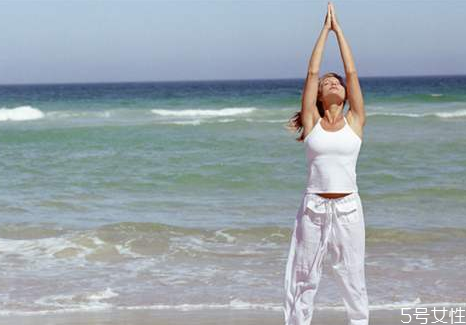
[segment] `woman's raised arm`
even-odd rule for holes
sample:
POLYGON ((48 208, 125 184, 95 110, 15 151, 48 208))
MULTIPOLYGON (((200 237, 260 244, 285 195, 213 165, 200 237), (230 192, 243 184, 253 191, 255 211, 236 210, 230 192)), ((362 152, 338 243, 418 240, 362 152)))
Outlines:
POLYGON ((330 6, 332 21, 332 29, 335 33, 337 38, 344 66, 346 76, 346 80, 348 95, 347 93, 350 109, 348 112, 356 121, 361 127, 365 125, 365 120, 366 116, 365 113, 363 96, 353 58, 349 45, 345 38, 342 30, 337 21, 334 6, 330 2, 330 6))
POLYGON ((323 28, 314 47, 309 63, 307 75, 303 91, 302 99, 301 116, 302 122, 304 129, 304 134, 308 134, 308 129, 314 125, 319 116, 318 107, 317 109, 316 103, 318 92, 319 74, 320 66, 325 45, 331 27, 330 4, 328 4, 326 17, 323 28))

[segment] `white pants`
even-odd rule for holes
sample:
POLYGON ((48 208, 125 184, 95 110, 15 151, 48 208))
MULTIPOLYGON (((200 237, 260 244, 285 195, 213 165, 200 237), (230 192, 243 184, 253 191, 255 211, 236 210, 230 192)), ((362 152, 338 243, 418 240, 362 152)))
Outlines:
POLYGON ((358 192, 354 192, 344 197, 332 199, 328 199, 313 193, 305 193, 297 214, 287 261, 284 285, 285 289, 284 309, 285 325, 309 325, 313 316, 315 296, 317 292, 322 273, 323 259, 329 253, 333 275, 339 287, 348 316, 348 325, 367 325, 369 320, 368 296, 366 291, 364 262, 365 250, 365 227, 362 203, 358 192))

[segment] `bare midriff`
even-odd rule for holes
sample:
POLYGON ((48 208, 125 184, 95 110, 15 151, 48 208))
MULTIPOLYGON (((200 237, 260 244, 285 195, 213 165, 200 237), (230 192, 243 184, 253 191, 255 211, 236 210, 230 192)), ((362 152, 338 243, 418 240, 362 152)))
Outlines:
POLYGON ((317 193, 318 195, 323 197, 326 198, 338 198, 346 196, 352 193, 317 193))

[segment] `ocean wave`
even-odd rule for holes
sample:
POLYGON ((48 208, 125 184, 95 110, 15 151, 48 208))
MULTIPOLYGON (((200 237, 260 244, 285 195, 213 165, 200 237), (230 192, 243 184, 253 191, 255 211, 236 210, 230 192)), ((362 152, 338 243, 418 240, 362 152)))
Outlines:
POLYGON ((461 110, 442 112, 419 113, 413 113, 405 112, 407 113, 389 112, 369 112, 368 111, 367 116, 395 116, 412 117, 416 118, 423 117, 432 117, 449 118, 462 117, 466 117, 466 109, 461 109, 461 110))
POLYGON ((29 106, 20 106, 15 108, 0 108, 0 121, 5 121, 9 120, 14 121, 23 121, 41 119, 58 119, 81 118, 109 118, 117 112, 108 110, 104 111, 73 110, 53 111, 46 111, 44 112, 37 108, 29 106))
MULTIPOLYGON (((88 230, 45 230, 38 226, 10 225, 0 227, 0 249, 3 253, 2 259, 6 258, 9 253, 28 259, 38 259, 43 261, 56 260, 75 260, 87 262, 114 262, 172 253, 189 256, 236 257, 256 256, 268 251, 282 248, 288 244, 292 229, 288 227, 269 226, 246 228, 227 228, 207 230, 200 228, 190 228, 157 223, 129 222, 122 222, 108 225, 88 230)), ((378 228, 368 227, 366 233, 367 243, 430 244, 437 242, 457 240, 466 238, 466 228, 437 227, 420 230, 412 230, 389 228, 378 228)))
POLYGON ((283 123, 288 122, 288 119, 254 119, 249 118, 245 119, 247 122, 260 123, 283 123))
POLYGON ((0 121, 9 121, 7 120, 16 121, 20 121, 40 119, 46 115, 42 111, 36 108, 29 106, 19 106, 14 108, 0 108, 0 121))
POLYGON ((91 293, 77 294, 73 294, 63 295, 63 294, 47 296, 41 297, 33 302, 38 305, 43 306, 57 307, 61 309, 81 310, 98 309, 104 309, 111 306, 111 304, 104 302, 100 301, 119 296, 119 294, 115 292, 110 288, 107 287, 106 289, 98 292, 91 293))
POLYGON ((205 117, 228 116, 233 116, 243 114, 247 114, 252 112, 257 109, 254 107, 245 107, 241 108, 234 108, 212 109, 192 109, 176 110, 156 109, 152 109, 151 112, 158 115, 168 117, 172 116, 177 117, 205 117))
MULTIPOLYGON (((285 262, 292 228, 273 225, 244 228, 230 227, 212 228, 178 226, 155 222, 119 222, 88 229, 64 228, 55 224, 20 224, 0 225, 0 263, 6 278, 19 285, 0 294, 0 300, 4 301, 0 315, 38 315, 115 310, 172 310, 179 311, 202 310, 258 310, 281 311, 281 304, 267 294, 279 275, 278 271, 270 272, 270 268, 285 262), (251 287, 266 299, 260 300, 250 300, 251 287), (155 291, 160 293, 162 299, 150 299, 155 291), (239 290, 232 293, 229 286, 232 282, 239 290), (59 286, 54 286, 57 277, 64 277, 59 286), (33 280, 24 281, 32 274, 33 280), (200 294, 193 298, 192 293, 200 294), (146 297, 142 303, 141 296, 146 297)), ((382 271, 389 275, 376 285, 391 287, 398 283, 405 283, 405 273, 426 275, 424 271, 435 272, 432 277, 451 269, 460 279, 461 275, 455 271, 464 268, 464 255, 458 247, 458 252, 451 251, 449 247, 462 245, 466 236, 466 228, 430 228, 423 230, 367 228, 367 244, 388 241, 383 250, 369 250, 367 262, 372 272, 382 271), (434 251, 426 244, 424 250, 393 251, 395 242, 409 248, 411 243, 429 243, 442 248, 442 240, 450 241, 443 251, 434 251), (403 272, 401 280, 393 272, 403 272)), ((377 294, 370 308, 384 310, 406 307, 455 306, 462 296, 454 291, 435 296, 419 293, 411 298, 411 290, 389 298, 377 294)), ((344 306, 328 299, 316 309, 344 311, 344 306)), ((436 283, 432 285, 432 293, 439 288, 436 283)))
POLYGON ((95 111, 83 110, 79 111, 75 110, 65 110, 61 111, 49 111, 45 113, 46 118, 57 119, 77 118, 90 117, 97 117, 108 118, 114 115, 115 115, 116 111, 107 110, 103 111, 95 111))
POLYGON ((162 124, 166 124, 183 125, 200 125, 202 122, 202 120, 198 119, 194 120, 182 121, 175 121, 165 122, 162 124))
POLYGON ((239 121, 236 119, 226 119, 214 120, 214 121, 206 119, 195 119, 193 120, 181 120, 163 121, 159 121, 155 122, 158 124, 175 125, 193 125, 197 126, 203 124, 227 123, 229 123, 239 121))
POLYGON ((113 304, 103 301, 112 298, 119 296, 120 295, 108 287, 104 290, 92 293, 74 294, 61 294, 45 296, 35 300, 33 303, 43 309, 39 310, 10 310, 4 309, 0 311, 0 316, 4 316, 21 315, 25 316, 30 315, 43 315, 65 313, 80 312, 103 311, 116 307, 113 304))
POLYGON ((466 115, 466 109, 462 110, 460 110, 449 112, 438 112, 431 114, 442 118, 462 117, 465 117, 466 115))
POLYGON ((234 119, 230 118, 220 119, 209 119, 205 118, 203 119, 184 120, 180 120, 164 121, 156 122, 157 124, 161 124, 184 125, 196 125, 206 124, 225 123, 229 123, 240 122, 245 121, 249 123, 275 123, 279 124, 284 123, 288 121, 287 119, 254 119, 248 118, 244 119, 234 119))

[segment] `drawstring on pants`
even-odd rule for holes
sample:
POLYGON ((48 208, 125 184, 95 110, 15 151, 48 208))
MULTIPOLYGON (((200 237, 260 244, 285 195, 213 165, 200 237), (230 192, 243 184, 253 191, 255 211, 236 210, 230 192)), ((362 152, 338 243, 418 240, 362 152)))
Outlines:
POLYGON ((323 238, 320 242, 319 251, 317 265, 318 269, 321 269, 324 257, 324 254, 328 244, 328 240, 331 232, 332 232, 333 218, 336 217, 336 210, 335 201, 331 200, 324 201, 326 214, 329 217, 324 218, 323 227, 323 238))

